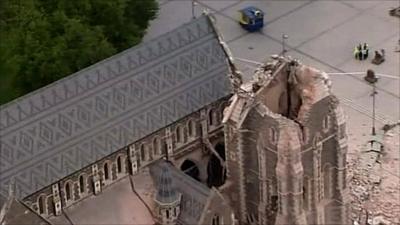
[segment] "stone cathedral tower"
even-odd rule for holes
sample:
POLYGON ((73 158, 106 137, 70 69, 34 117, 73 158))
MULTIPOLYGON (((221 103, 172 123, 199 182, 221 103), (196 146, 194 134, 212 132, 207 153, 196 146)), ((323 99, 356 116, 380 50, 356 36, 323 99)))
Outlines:
POLYGON ((346 213, 346 173, 345 166, 347 149, 344 118, 336 97, 330 93, 330 82, 326 74, 315 69, 302 65, 296 61, 289 59, 275 57, 272 61, 263 66, 256 72, 253 82, 242 87, 243 91, 237 93, 232 97, 230 106, 224 111, 225 137, 227 160, 227 183, 224 192, 229 197, 240 224, 258 224, 262 225, 273 224, 349 224, 346 213))

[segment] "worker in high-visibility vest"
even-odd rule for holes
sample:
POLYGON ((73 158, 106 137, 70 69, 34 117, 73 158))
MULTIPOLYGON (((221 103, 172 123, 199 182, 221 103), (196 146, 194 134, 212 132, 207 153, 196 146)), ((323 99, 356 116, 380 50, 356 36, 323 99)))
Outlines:
POLYGON ((355 59, 362 60, 361 49, 361 44, 360 44, 354 48, 354 52, 353 52, 355 59))
POLYGON ((369 50, 368 44, 366 43, 364 43, 362 47, 361 52, 362 54, 361 55, 362 59, 360 60, 364 60, 368 58, 369 50))

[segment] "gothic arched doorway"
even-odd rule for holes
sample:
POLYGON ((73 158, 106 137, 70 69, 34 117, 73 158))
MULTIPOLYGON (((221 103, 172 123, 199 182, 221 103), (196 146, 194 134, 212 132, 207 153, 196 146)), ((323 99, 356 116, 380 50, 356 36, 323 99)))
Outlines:
POLYGON ((192 161, 187 159, 187 160, 184 161, 180 168, 184 173, 190 176, 195 179, 195 180, 200 181, 199 177, 200 171, 199 173, 199 169, 196 164, 192 161))
MULTIPOLYGON (((218 187, 224 184, 226 177, 226 173, 223 166, 218 158, 218 157, 213 154, 212 154, 209 160, 207 168, 207 173, 208 175, 207 180, 207 184, 209 187, 213 186, 218 187)), ((215 147, 216 152, 218 153, 221 158, 225 161, 225 147, 224 143, 218 143, 215 147)))

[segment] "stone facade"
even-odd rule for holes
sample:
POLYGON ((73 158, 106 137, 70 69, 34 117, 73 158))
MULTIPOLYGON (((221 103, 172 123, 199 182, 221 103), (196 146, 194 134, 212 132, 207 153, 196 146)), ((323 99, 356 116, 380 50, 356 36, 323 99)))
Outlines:
POLYGON ((347 149, 344 118, 337 100, 330 92, 329 82, 323 72, 302 65, 295 61, 279 58, 264 66, 256 74, 256 79, 248 88, 244 87, 244 93, 236 93, 231 100, 231 104, 225 112, 225 137, 227 156, 228 174, 226 192, 231 201, 236 214, 241 224, 348 224, 346 212, 347 205, 346 200, 345 167, 347 149))

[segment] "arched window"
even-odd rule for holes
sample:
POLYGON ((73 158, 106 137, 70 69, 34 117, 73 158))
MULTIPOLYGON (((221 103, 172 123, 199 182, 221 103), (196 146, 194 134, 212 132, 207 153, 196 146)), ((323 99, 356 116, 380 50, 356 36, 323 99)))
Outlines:
POLYGON ((182 141, 182 128, 179 126, 176 127, 176 133, 175 131, 176 137, 176 141, 177 143, 181 143, 182 141))
POLYGON ((108 163, 104 163, 103 167, 104 173, 104 179, 107 180, 109 179, 109 168, 108 163))
POLYGON ((148 148, 147 155, 147 160, 152 160, 153 158, 153 153, 151 148, 150 150, 151 146, 150 145, 146 148, 148 148))
POLYGON ((123 169, 122 164, 122 158, 123 157, 119 156, 117 158, 117 172, 120 173, 122 172, 122 167, 123 169))
POLYGON ((85 176, 81 175, 79 177, 79 189, 80 193, 84 193, 85 191, 85 186, 84 177, 85 176))
POLYGON ((188 132, 188 136, 191 137, 195 137, 196 135, 196 125, 194 121, 193 120, 189 120, 187 126, 188 132))
POLYGON ((220 225, 220 217, 218 215, 214 215, 214 217, 212 219, 212 225, 220 225))
POLYGON ((274 127, 270 127, 269 132, 270 141, 272 144, 276 144, 278 140, 278 134, 275 128, 274 127))
POLYGON ((326 199, 328 199, 332 197, 332 169, 329 164, 324 165, 323 175, 324 183, 323 181, 324 190, 324 194, 326 199))
POLYGON ((163 154, 167 155, 168 153, 168 145, 166 141, 164 140, 163 139, 162 149, 163 147, 162 151, 162 155, 163 154))
POLYGON ((66 199, 67 201, 71 200, 72 195, 71 192, 72 192, 70 183, 68 181, 65 185, 65 189, 66 199))
POLYGON ((39 214, 44 214, 45 212, 45 196, 41 195, 38 199, 38 204, 39 214))
POLYGON ((330 116, 328 115, 326 115, 323 120, 322 124, 322 128, 324 132, 327 132, 329 130, 330 120, 330 116))
POLYGON ((208 115, 208 121, 210 126, 213 126, 215 124, 214 117, 214 111, 211 109, 210 108, 208 115))
POLYGON ((145 161, 146 159, 145 152, 145 148, 143 143, 140 147, 140 149, 141 161, 145 161))
POLYGON ((153 140, 153 155, 159 155, 161 153, 160 150, 160 139, 157 137, 156 136, 153 140))

